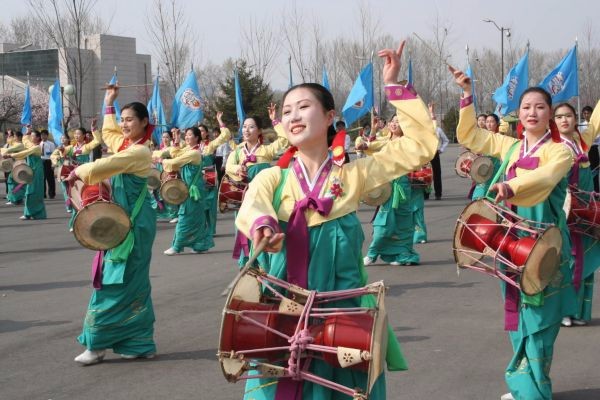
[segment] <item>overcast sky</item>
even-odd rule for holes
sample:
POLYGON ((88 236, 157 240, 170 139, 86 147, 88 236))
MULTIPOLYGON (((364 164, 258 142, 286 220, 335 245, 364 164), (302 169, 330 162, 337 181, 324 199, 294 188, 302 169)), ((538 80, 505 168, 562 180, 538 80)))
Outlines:
MULTIPOLYGON (((388 33, 400 39, 410 36, 413 31, 424 37, 428 37, 437 14, 444 26, 450 26, 451 57, 450 61, 460 66, 464 64, 465 57, 464 48, 467 43, 471 49, 489 47, 500 50, 500 33, 492 24, 481 22, 491 17, 498 25, 511 28, 513 44, 522 44, 529 40, 533 49, 548 50, 566 49, 572 46, 576 37, 582 38, 585 28, 593 22, 592 17, 600 15, 600 0, 526 0, 480 1, 475 0, 443 1, 372 0, 367 2, 381 22, 382 33, 388 33)), ((282 21, 293 2, 286 0, 179 0, 197 30, 202 56, 217 64, 229 57, 239 57, 239 24, 253 15, 260 19, 264 15, 274 15, 282 21)), ((100 0, 97 9, 103 18, 110 21, 110 34, 137 37, 138 52, 152 54, 154 50, 146 32, 146 14, 150 12, 154 0, 100 0)), ((298 9, 321 17, 323 32, 326 37, 334 37, 344 35, 354 37, 359 0, 297 0, 298 9)), ((25 0, 2 0, 1 22, 6 23, 14 16, 28 15, 27 5, 25 0)), ((276 88, 285 88, 287 80, 287 68, 283 65, 271 76, 271 84, 276 88)), ((600 47, 600 24, 595 23, 596 47, 600 47)), ((154 71, 157 65, 153 62, 154 71)))

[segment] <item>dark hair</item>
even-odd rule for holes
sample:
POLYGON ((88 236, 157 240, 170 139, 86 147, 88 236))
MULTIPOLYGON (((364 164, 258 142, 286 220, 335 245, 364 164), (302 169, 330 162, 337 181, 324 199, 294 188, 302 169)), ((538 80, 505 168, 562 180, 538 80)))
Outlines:
MULTIPOLYGON (((335 110, 335 105, 333 97, 330 91, 323 86, 319 84, 315 83, 303 83, 294 86, 288 89, 284 94, 282 100, 283 105, 287 96, 290 92, 296 89, 304 88, 310 91, 315 97, 325 111, 326 112, 333 110, 335 110)), ((328 127, 327 136, 327 142, 330 147, 336 134, 335 128, 333 124, 328 127)))
POLYGON ((199 128, 204 128, 204 129, 207 133, 211 133, 210 132, 207 126, 203 124, 199 124, 198 127, 199 128))
POLYGON ((566 107, 570 109, 574 115, 577 115, 575 108, 570 104, 566 102, 561 102, 563 103, 560 103, 554 107, 554 111, 553 116, 556 114, 556 110, 562 107, 566 107))
POLYGON ((165 133, 168 134, 168 135, 171 140, 173 139, 172 135, 170 131, 163 131, 162 135, 160 136, 163 137, 161 136, 165 134, 165 133))
POLYGON ((593 108, 591 106, 587 105, 588 106, 584 106, 582 110, 582 113, 587 111, 591 113, 593 112, 593 108))
POLYGON ((212 129, 213 133, 220 134, 220 129, 219 127, 215 127, 212 129))
POLYGON ((246 116, 246 117, 244 121, 245 123, 245 120, 251 119, 254 121, 258 129, 263 129, 262 120, 259 116, 255 115, 250 115, 252 116, 246 116))
POLYGON ((35 137, 41 139, 41 132, 37 130, 33 130, 32 133, 35 137))
POLYGON ((335 124, 336 129, 337 128, 340 127, 346 127, 346 125, 344 121, 342 120, 338 120, 335 124))
POLYGON ((143 103, 137 102, 133 102, 125 105, 121 108, 121 112, 128 109, 134 110, 133 111, 137 118, 141 120, 146 119, 147 119, 149 124, 149 115, 148 111, 146 107, 143 103))
POLYGON ((481 117, 485 117, 486 119, 488 115, 484 113, 479 114, 477 115, 477 119, 479 119, 481 117))
POLYGON ((23 136, 23 132, 19 130, 15 130, 17 131, 13 131, 13 135, 15 135, 17 137, 22 138, 23 136))
POLYGON ((195 137, 199 140, 201 140, 201 133, 198 127, 194 126, 186 129, 186 132, 191 130, 195 137))
POLYGON ((44 134, 49 135, 49 133, 47 129, 43 129, 42 131, 41 129, 41 134, 44 134))
POLYGON ((486 117, 487 120, 487 117, 493 117, 497 124, 499 125, 500 123, 500 118, 495 113, 491 113, 486 115, 484 114, 480 114, 483 115, 486 117))
POLYGON ((530 93, 537 93, 542 95, 543 96, 546 103, 551 109, 552 105, 552 97, 547 91, 540 87, 529 87, 529 88, 525 90, 522 94, 519 99, 519 107, 520 107, 525 96, 526 95, 530 93))

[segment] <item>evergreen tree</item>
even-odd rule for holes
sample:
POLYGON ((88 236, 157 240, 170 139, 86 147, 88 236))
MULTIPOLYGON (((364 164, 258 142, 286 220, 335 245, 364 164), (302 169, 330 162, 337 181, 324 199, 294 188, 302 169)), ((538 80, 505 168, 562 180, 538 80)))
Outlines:
MULTIPOLYGON (((252 116, 257 116, 261 118, 263 122, 263 128, 269 127, 268 106, 273 100, 273 93, 269 86, 247 66, 247 62, 243 60, 237 60, 237 67, 242 95, 242 101, 244 110, 247 117, 252 116)), ((223 120, 232 129, 238 125, 236 112, 235 83, 233 71, 229 76, 219 83, 220 93, 216 100, 215 104, 208 105, 212 114, 219 110, 223 112, 223 120)))

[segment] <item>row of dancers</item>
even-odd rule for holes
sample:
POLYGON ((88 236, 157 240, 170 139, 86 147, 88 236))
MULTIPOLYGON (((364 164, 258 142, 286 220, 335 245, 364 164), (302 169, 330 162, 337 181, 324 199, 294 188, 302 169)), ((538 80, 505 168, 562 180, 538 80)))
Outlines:
MULTIPOLYGON (((344 164, 343 136, 333 128, 335 106, 331 93, 321 85, 307 82, 290 88, 283 96, 281 114, 273 106, 268 110, 278 138, 268 146, 260 142, 260 119, 247 117, 243 126, 244 140, 227 159, 226 170, 230 180, 249 183, 235 222, 238 233, 235 246, 244 261, 255 244, 267 240, 262 266, 273 276, 310 290, 331 291, 362 287, 368 282, 365 266, 379 257, 392 264, 414 264, 420 262, 412 247, 415 229, 414 202, 421 203, 422 194, 407 182, 407 175, 431 161, 440 143, 431 113, 412 85, 397 83, 404 41, 397 50, 383 49, 377 54, 384 59, 382 75, 386 96, 397 111, 387 127, 390 134, 365 140, 359 149, 371 155, 344 164), (373 222, 373 241, 365 258, 362 252, 364 233, 356 213, 363 195, 390 183, 393 191, 388 201, 382 204, 373 222), (276 154, 286 148, 275 166, 270 165, 276 154)), ((556 224, 561 229, 562 243, 560 270, 550 284, 536 296, 516 293, 511 285, 502 286, 504 297, 518 300, 507 313, 507 326, 514 353, 504 375, 509 392, 502 399, 552 399, 550 372, 554 343, 564 317, 583 322, 590 320, 594 272, 600 259, 598 240, 569 232, 563 207, 568 191, 575 187, 592 192, 591 179, 585 152, 600 132, 600 107, 596 107, 586 131, 577 134, 574 109, 566 103, 553 109, 550 95, 541 88, 528 88, 519 101, 520 138, 513 138, 478 127, 470 80, 462 71, 449 68, 462 92, 457 136, 460 143, 471 150, 504 161, 503 180, 485 189, 485 196, 500 202, 509 202, 518 215, 531 220, 556 224)), ((142 103, 129 103, 121 109, 121 120, 117 122, 113 105, 120 88, 112 85, 107 91, 101 138, 114 155, 78 165, 64 181, 68 184, 78 180, 91 185, 110 178, 113 189, 112 200, 133 215, 131 247, 107 251, 94 258, 102 277, 91 298, 78 341, 86 350, 74 360, 88 366, 102 361, 108 348, 125 358, 150 358, 155 356, 154 321, 149 273, 152 246, 156 231, 156 198, 148 191, 147 180, 153 159, 167 172, 179 171, 191 194, 177 210, 179 219, 172 245, 164 254, 175 255, 186 248, 203 253, 213 245, 206 203, 213 202, 199 176, 218 146, 230 140, 231 134, 220 119, 220 136, 206 144, 198 127, 185 130, 185 147, 180 142, 152 153, 147 145, 151 132, 147 109, 142 103)), ((335 391, 311 382, 260 378, 247 380, 245 399, 282 399, 292 393, 295 399, 334 399, 335 391)), ((364 386, 368 376, 360 370, 336 368, 319 359, 310 364, 311 372, 349 387, 364 386)), ((407 370, 407 365, 393 330, 388 338, 386 360, 389 371, 407 370)), ((370 399, 386 399, 385 374, 381 373, 369 394, 370 399)), ((34 168, 36 133, 32 133, 31 146, 11 156, 26 157, 34 168)), ((355 307, 359 304, 348 299, 339 307, 355 307)))

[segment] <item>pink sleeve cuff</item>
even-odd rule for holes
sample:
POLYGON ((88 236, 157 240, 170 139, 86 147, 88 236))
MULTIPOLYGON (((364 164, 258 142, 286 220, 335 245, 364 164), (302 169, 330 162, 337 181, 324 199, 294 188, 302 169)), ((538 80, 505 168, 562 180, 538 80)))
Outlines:
POLYGON ((272 122, 272 126, 274 127, 282 122, 280 120, 276 118, 277 119, 273 119, 272 122))
POLYGON ((267 227, 271 229, 275 233, 280 233, 281 229, 278 223, 272 216, 266 215, 259 217, 255 220, 250 229, 250 234, 252 238, 256 230, 260 228, 267 227))
POLYGON ((515 196, 514 192, 508 183, 502 183, 504 184, 507 191, 507 198, 509 199, 515 196))
POLYGON ((385 90, 386 95, 389 101, 404 100, 409 100, 417 98, 417 93, 413 86, 409 82, 406 86, 398 84, 399 85, 386 85, 385 90))
POLYGON ((226 126, 227 125, 223 124, 218 125, 221 127, 219 128, 226 128, 226 126))
POLYGON ((115 109, 115 107, 113 106, 105 106, 105 114, 116 114, 115 109))
POLYGON ((463 98, 460 99, 460 107, 461 109, 466 107, 472 104, 473 102, 473 97, 471 94, 470 96, 463 98))

